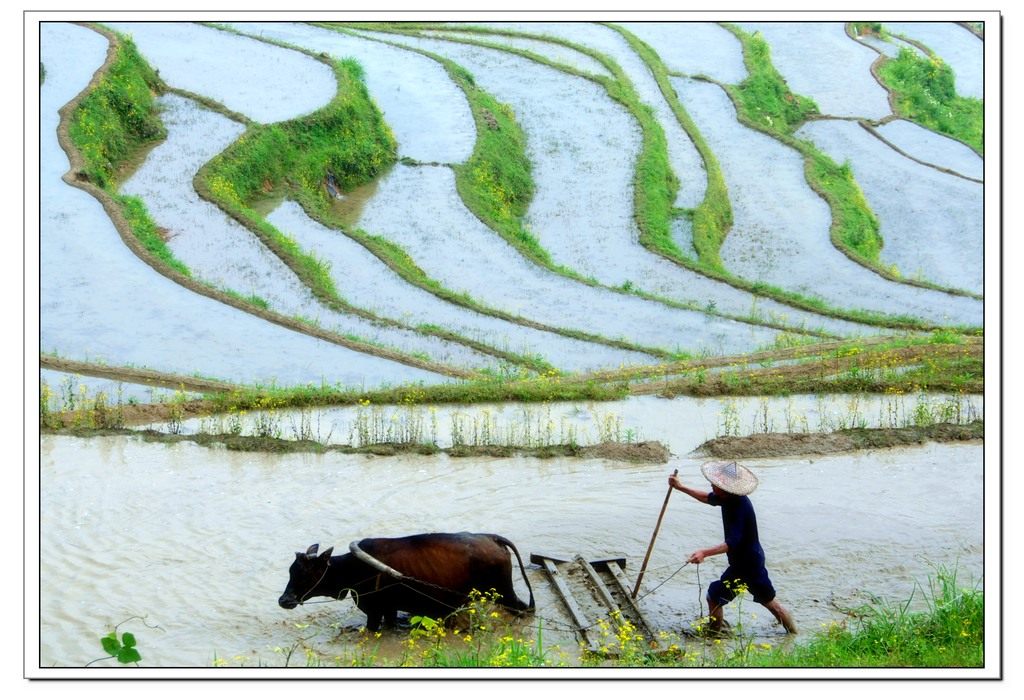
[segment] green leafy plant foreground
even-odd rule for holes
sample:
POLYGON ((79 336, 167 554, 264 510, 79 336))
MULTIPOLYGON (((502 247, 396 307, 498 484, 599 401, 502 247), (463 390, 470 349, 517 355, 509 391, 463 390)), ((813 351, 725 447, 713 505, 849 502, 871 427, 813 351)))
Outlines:
POLYGON ((116 630, 108 635, 100 639, 104 651, 112 658, 116 658, 120 664, 126 664, 137 663, 143 659, 136 647, 137 642, 135 636, 129 632, 125 632, 119 640, 116 630))

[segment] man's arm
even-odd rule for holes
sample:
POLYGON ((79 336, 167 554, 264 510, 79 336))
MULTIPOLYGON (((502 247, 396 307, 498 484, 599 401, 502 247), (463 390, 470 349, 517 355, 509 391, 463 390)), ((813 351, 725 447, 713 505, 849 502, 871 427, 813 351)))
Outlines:
POLYGON ((672 488, 682 491, 697 500, 703 503, 708 503, 708 492, 705 490, 703 491, 686 486, 680 482, 677 475, 674 474, 668 477, 668 482, 672 488))
POLYGON ((699 564, 703 562, 706 557, 726 553, 728 550, 728 544, 723 542, 723 543, 715 547, 698 550, 691 555, 687 561, 687 563, 692 563, 699 564))

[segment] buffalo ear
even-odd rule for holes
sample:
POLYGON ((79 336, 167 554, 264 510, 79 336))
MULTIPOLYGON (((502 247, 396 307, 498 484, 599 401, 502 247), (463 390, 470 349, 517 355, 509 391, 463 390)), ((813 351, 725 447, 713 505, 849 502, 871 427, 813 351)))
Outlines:
POLYGON ((329 560, 330 557, 333 551, 334 547, 332 546, 325 550, 320 556, 320 558, 329 560))
POLYGON ((313 544, 308 548, 306 552, 305 557, 310 559, 314 557, 317 553, 319 545, 317 544, 313 544))

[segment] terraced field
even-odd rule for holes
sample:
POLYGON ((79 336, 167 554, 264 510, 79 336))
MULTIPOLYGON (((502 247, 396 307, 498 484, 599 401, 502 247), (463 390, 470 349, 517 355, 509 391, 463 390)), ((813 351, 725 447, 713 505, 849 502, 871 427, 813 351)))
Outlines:
MULTIPOLYGON (((69 366, 84 386, 93 374, 118 375, 124 396, 146 401, 153 391, 133 382, 142 368, 160 374, 164 385, 204 390, 197 378, 242 386, 322 386, 366 390, 386 386, 446 384, 486 377, 574 376, 599 370, 660 368, 673 361, 730 356, 818 342, 950 329, 978 331, 984 327, 983 156, 968 146, 893 115, 886 88, 872 75, 872 64, 915 38, 915 24, 864 35, 841 23, 771 24, 518 24, 350 27, 276 23, 212 26, 184 23, 111 23, 105 35, 95 26, 46 23, 42 31, 41 363, 52 388, 66 383, 69 366), (367 182, 339 193, 322 170, 323 211, 300 205, 282 180, 244 205, 259 214, 245 219, 201 185, 200 169, 259 125, 292 124, 331 102, 339 88, 330 62, 351 57, 394 140, 394 164, 383 163, 367 182), (58 111, 85 89, 121 36, 130 37, 164 84, 154 108, 166 135, 130 170, 119 170, 117 192, 139 199, 186 278, 135 246, 101 195, 78 190, 57 137, 58 111), (736 101, 751 73, 750 38, 766 41, 787 100, 812 99, 818 107, 784 133, 752 122, 736 101), (840 207, 808 174, 811 148, 850 174, 856 203, 877 226, 878 254, 873 261, 834 238, 840 207), (272 229, 325 270, 334 292, 326 298, 256 226, 272 229), (493 153, 482 150, 487 137, 521 153, 523 190, 512 195, 493 153), (467 192, 475 188, 505 195, 505 211, 482 209, 467 192), (709 248, 706 209, 725 207, 709 248), (499 123, 482 100, 507 116, 499 123)), ((934 56, 949 51, 961 93, 979 95, 983 40, 961 25, 920 25, 934 56)))

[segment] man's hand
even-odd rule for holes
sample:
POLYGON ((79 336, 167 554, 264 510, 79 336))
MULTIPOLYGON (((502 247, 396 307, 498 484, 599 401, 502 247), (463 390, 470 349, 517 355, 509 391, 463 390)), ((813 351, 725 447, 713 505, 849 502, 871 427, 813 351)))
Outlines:
POLYGON ((699 490, 686 486, 681 482, 676 474, 668 476, 668 482, 671 488, 682 491, 693 498, 703 503, 707 503, 708 494, 706 490, 699 490))
POLYGON ((693 553, 692 553, 686 563, 695 564, 699 564, 703 562, 706 556, 705 550, 699 550, 693 553))

